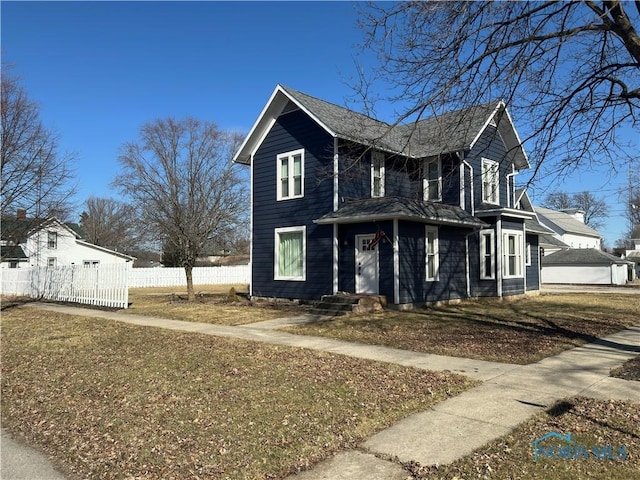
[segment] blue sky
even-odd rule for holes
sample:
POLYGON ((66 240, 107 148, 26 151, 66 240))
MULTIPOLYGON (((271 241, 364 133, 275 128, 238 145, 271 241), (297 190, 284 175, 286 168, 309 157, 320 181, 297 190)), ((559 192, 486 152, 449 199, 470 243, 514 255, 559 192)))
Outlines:
MULTIPOLYGON (((217 123, 222 128, 248 132, 276 85, 280 83, 343 106, 354 94, 350 86, 355 74, 355 57, 367 65, 371 60, 356 47, 363 35, 357 26, 357 8, 350 2, 1 2, 1 36, 3 62, 14 64, 13 73, 19 76, 31 99, 39 103, 42 122, 60 134, 63 150, 76 152, 78 160, 75 166, 79 188, 77 199, 79 205, 90 196, 119 197, 109 185, 118 172, 117 151, 124 142, 135 140, 140 126, 157 118, 192 116, 217 123)), ((588 189, 608 202, 611 214, 609 223, 600 231, 611 246, 627 227, 618 190, 628 181, 624 170, 610 179, 601 172, 581 172, 554 184, 553 188, 573 192, 588 189)), ((545 188, 551 179, 542 179, 530 192, 535 204, 549 192, 545 188)), ((381 120, 393 121, 381 108, 378 112, 381 120)))

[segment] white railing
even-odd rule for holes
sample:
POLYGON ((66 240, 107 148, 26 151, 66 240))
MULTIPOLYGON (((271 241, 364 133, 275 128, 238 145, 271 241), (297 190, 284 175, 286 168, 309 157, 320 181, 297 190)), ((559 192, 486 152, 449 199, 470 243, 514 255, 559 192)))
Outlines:
MULTIPOLYGON (((177 267, 173 268, 134 268, 129 273, 129 287, 135 287, 186 286, 186 278, 184 268, 177 267)), ((197 267, 193 267, 193 281, 194 285, 234 284, 248 284, 250 281, 250 269, 249 265, 241 265, 237 266, 197 267)))
POLYGON ((119 308, 128 308, 128 276, 131 269, 131 264, 100 264, 102 265, 87 267, 78 265, 54 267, 32 267, 21 269, 2 269, 2 295, 10 295, 27 296, 34 298, 119 308))

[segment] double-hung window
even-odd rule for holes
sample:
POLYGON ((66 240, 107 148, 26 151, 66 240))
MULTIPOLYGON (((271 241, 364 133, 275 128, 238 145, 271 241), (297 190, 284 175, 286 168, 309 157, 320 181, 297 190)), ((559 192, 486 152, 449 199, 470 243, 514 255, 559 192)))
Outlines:
POLYGON ((503 266, 504 278, 523 277, 523 265, 524 261, 523 254, 524 241, 522 232, 516 231, 503 231, 503 266))
POLYGON ((371 170, 371 197, 383 197, 385 189, 385 157, 384 153, 377 151, 373 151, 372 155, 371 170))
POLYGON ((49 249, 57 249, 58 238, 57 237, 57 232, 53 231, 48 231, 47 234, 47 245, 49 249))
POLYGON ((433 226, 426 226, 425 229, 426 264, 426 281, 434 281, 438 280, 439 270, 439 257, 438 234, 438 228, 433 226))
POLYGON ((281 154, 277 156, 277 171, 278 181, 277 200, 283 200, 295 198, 299 198, 304 196, 304 149, 301 149, 281 154))
POLYGON ((482 196, 483 202, 494 204, 499 204, 499 166, 498 162, 482 158, 482 196))
POLYGON ((442 186, 441 163, 440 159, 426 160, 425 169, 425 173, 423 183, 424 200, 429 201, 440 201, 442 198, 442 186))
POLYGON ((480 233, 480 279, 495 279, 495 255, 494 232, 491 230, 482 230, 480 233))
POLYGON ((306 229, 303 225, 298 227, 275 228, 275 245, 274 280, 289 280, 304 281, 306 277, 306 229))

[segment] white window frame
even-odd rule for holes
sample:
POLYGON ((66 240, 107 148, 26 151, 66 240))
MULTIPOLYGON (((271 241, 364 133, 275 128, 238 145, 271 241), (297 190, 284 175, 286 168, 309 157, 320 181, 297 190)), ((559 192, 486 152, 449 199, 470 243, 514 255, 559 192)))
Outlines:
POLYGON ((494 230, 480 230, 480 279, 495 279, 495 241, 494 230), (489 272, 486 271, 486 262, 487 254, 491 261, 489 272), (487 253, 487 241, 489 244, 489 250, 487 253))
POLYGON ((425 226, 425 277, 426 281, 439 281, 439 236, 438 227, 434 226, 425 226), (430 233, 434 234, 433 252, 429 252, 429 235, 430 233), (432 257, 434 264, 434 275, 430 276, 429 267, 429 262, 432 257))
POLYGON ((482 158, 482 172, 481 176, 482 192, 482 201, 487 203, 499 205, 500 203, 500 183, 499 178, 500 172, 499 167, 499 163, 493 160, 482 158))
POLYGON ((304 170, 305 158, 305 149, 299 149, 292 151, 283 153, 277 155, 277 200, 279 201, 305 197, 304 196, 304 192, 305 174, 304 170), (294 158, 299 155, 301 159, 300 174, 300 194, 292 194, 294 186, 294 158), (287 170, 288 194, 283 196, 282 187, 282 168, 283 160, 287 160, 287 170))
POLYGON ((423 200, 428 201, 442 201, 442 163, 440 158, 435 158, 437 159, 425 160, 423 184, 423 200), (429 166, 436 163, 438 174, 436 179, 429 179, 429 166), (436 195, 432 199, 430 194, 435 185, 436 191, 436 195))
POLYGON ((296 226, 292 227, 274 228, 274 280, 301 281, 306 281, 306 226, 296 226), (290 276, 280 275, 279 269, 280 251, 280 234, 285 233, 291 233, 293 232, 300 232, 302 235, 302 275, 294 276, 290 276))
POLYGON ((48 257, 47 260, 47 267, 55 268, 57 265, 57 258, 55 257, 48 257))
POLYGON ((100 261, 98 260, 83 260, 83 267, 87 268, 92 267, 98 268, 100 261))
POLYGON ((531 248, 531 244, 530 242, 526 242, 526 254, 525 252, 526 258, 526 266, 531 266, 532 264, 532 259, 531 255, 532 253, 531 248))
POLYGON ((385 153, 375 150, 372 152, 371 163, 371 197, 373 198, 385 196, 385 153), (379 179, 379 191, 376 190, 376 179, 379 179))
POLYGON ((524 236, 522 231, 512 230, 503 230, 503 242, 502 246, 503 258, 503 278, 524 278, 524 236), (511 257, 514 257, 515 261, 514 265, 516 270, 515 272, 509 272, 509 261, 511 257), (514 242, 515 252, 509 252, 509 237, 514 237, 515 241, 514 242))
POLYGON ((58 233, 55 231, 47 231, 47 248, 51 250, 56 249, 57 249, 58 243, 58 233))

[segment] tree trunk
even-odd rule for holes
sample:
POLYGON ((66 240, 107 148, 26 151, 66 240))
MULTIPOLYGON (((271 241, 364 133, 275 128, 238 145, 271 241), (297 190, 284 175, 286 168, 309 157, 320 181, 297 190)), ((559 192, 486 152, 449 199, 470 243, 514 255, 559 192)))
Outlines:
POLYGON ((195 302, 195 294, 193 284, 193 265, 184 265, 187 283, 188 302, 195 302))

